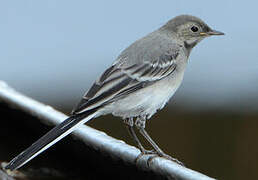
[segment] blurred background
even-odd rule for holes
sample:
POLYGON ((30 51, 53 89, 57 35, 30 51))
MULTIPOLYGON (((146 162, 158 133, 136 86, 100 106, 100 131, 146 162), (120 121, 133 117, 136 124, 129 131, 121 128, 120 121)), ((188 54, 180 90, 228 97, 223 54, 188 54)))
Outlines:
MULTIPOLYGON (((64 112, 69 113, 73 107, 98 76, 112 63, 122 50, 136 40, 160 27, 170 19, 180 14, 191 14, 199 17, 214 29, 224 32, 225 36, 207 38, 197 46, 192 52, 183 83, 168 105, 148 122, 147 129, 152 136, 167 153, 181 160, 190 168, 219 179, 258 179, 258 167, 257 162, 258 146, 257 142, 258 130, 258 37, 257 9, 258 2, 253 0, 239 1, 228 0, 204 1, 173 1, 169 0, 159 1, 137 0, 123 1, 81 1, 52 0, 40 1, 0 1, 0 68, 0 79, 27 95, 52 106, 64 112)), ((109 116, 97 118, 88 124, 93 127, 105 131, 110 135, 133 144, 122 124, 120 119, 109 116)))

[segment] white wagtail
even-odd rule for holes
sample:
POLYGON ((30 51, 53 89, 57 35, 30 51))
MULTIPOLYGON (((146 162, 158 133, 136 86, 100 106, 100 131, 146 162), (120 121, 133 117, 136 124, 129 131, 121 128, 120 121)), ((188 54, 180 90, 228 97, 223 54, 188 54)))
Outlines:
POLYGON ((5 168, 12 170, 17 169, 48 148, 70 133, 80 125, 92 119, 101 115, 110 114, 121 117, 127 125, 129 131, 142 154, 155 153, 159 156, 174 160, 174 159, 164 153, 149 136, 145 129, 146 120, 152 117, 157 110, 162 109, 181 84, 183 78, 189 55, 193 47, 203 39, 212 35, 223 35, 224 33, 213 30, 199 18, 188 15, 181 15, 172 19, 159 29, 136 41, 122 52, 114 62, 95 82, 72 112, 71 116, 55 127, 20 154, 12 160, 9 163, 5 168), (154 148, 152 151, 145 150, 135 133, 134 128, 135 126, 139 131, 154 148))

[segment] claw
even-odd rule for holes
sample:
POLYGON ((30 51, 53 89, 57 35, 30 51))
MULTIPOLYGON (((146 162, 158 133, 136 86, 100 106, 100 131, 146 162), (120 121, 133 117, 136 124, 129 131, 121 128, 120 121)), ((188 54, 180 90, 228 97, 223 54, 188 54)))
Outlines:
POLYGON ((150 157, 147 161, 148 166, 149 166, 151 162, 154 158, 161 157, 172 161, 184 167, 186 166, 182 163, 182 162, 177 159, 170 156, 164 153, 160 154, 157 153, 156 156, 154 156, 150 157))
POLYGON ((154 150, 146 150, 144 149, 137 157, 135 160, 135 163, 137 163, 140 158, 145 155, 157 155, 157 152, 154 150))

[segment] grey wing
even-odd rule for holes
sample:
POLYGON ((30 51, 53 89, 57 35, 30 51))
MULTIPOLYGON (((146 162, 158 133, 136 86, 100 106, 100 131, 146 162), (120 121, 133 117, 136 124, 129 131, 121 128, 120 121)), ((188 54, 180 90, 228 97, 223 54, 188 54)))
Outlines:
POLYGON ((89 90, 83 97, 81 101, 72 112, 74 114, 80 113, 96 108, 103 106, 138 90, 166 77, 175 71, 176 67, 176 63, 175 62, 178 56, 178 51, 174 51, 173 53, 168 53, 157 57, 156 60, 150 61, 145 61, 140 64, 139 63, 127 66, 128 65, 118 65, 119 63, 114 64, 104 72, 101 76, 93 85, 89 90))

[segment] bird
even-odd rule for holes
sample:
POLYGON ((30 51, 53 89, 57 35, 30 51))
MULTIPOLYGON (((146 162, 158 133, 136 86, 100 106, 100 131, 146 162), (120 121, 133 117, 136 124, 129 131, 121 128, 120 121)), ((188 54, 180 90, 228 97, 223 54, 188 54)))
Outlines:
POLYGON ((21 167, 35 157, 63 138, 81 125, 92 119, 103 115, 110 114, 121 117, 134 141, 137 146, 140 150, 142 155, 149 154, 156 154, 157 156, 166 158, 180 163, 181 162, 163 152, 150 136, 145 129, 146 122, 159 110, 163 108, 179 87, 183 79, 189 56, 193 48, 203 39, 215 35, 224 35, 224 33, 211 29, 205 22, 199 18, 191 15, 180 15, 171 19, 165 24, 142 38, 137 40, 124 50, 121 53, 116 59, 93 84, 89 90, 84 94, 81 100, 73 110, 68 118, 56 126, 25 150, 9 162, 5 167, 5 169, 15 170, 21 167), (153 148, 152 150, 146 150, 136 134, 135 129, 141 134, 153 148))

